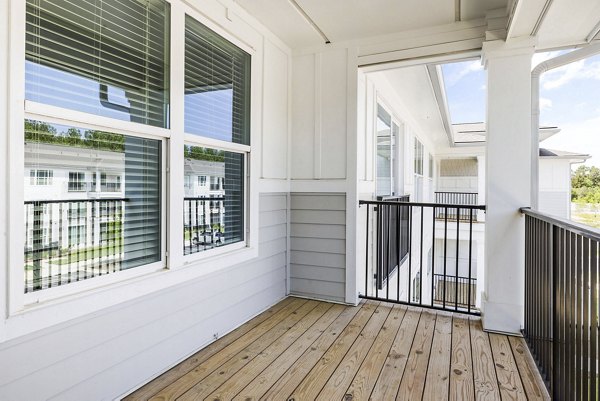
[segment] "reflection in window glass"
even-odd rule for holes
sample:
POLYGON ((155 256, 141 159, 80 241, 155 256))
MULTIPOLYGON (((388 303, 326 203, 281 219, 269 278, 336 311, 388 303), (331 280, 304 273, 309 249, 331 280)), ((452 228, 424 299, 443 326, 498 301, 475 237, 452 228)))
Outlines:
POLYGON ((163 0, 138 1, 134 0, 27 0, 26 55, 25 69, 26 77, 26 98, 33 101, 98 115, 161 127, 168 127, 169 85, 169 3, 163 0))
POLYGON ((377 123, 377 175, 376 192, 377 196, 388 196, 392 195, 392 168, 393 163, 392 148, 391 117, 389 113, 378 104, 377 123))
POLYGON ((250 67, 250 55, 215 33, 188 15, 186 19, 185 66, 185 132, 225 141, 249 145, 250 67))
POLYGON ((244 241, 244 154, 235 153, 196 146, 186 145, 184 159, 184 174, 191 177, 191 181, 204 184, 191 187, 185 187, 184 210, 184 253, 189 254, 198 252, 224 245, 244 241), (210 185, 206 185, 207 177, 210 185))
POLYGON ((25 247, 25 292, 36 291, 144 265, 161 260, 161 210, 160 203, 161 179, 161 142, 108 132, 47 123, 39 121, 25 120, 25 127, 25 247), (27 171, 53 171, 52 179, 42 188, 31 182, 31 175, 27 171), (93 177, 90 191, 85 191, 86 177, 93 177), (98 180, 102 191, 108 194, 98 193, 98 180))

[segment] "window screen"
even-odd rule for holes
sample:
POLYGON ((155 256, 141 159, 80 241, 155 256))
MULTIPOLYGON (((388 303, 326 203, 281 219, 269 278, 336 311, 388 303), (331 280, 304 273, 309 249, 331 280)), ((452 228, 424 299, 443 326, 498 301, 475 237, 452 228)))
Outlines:
POLYGON ((235 143, 250 145, 250 112, 250 55, 215 33, 191 17, 186 16, 185 66, 185 131, 188 133, 235 143))
MULTIPOLYGON (((37 187, 25 185, 25 292, 39 290, 139 266, 161 260, 161 141, 145 139, 108 132, 47 123, 39 121, 25 120, 25 170, 54 170, 54 180, 41 190, 37 187), (85 176, 101 176, 102 185, 110 185, 111 193, 100 196, 95 191, 71 193, 67 184, 85 176), (77 170, 77 178, 72 173, 73 169, 77 170)), ((25 180, 28 184, 31 178, 26 173, 25 180)))
POLYGON ((168 127, 169 85, 169 24, 170 6, 165 0, 27 0, 26 45, 26 98, 33 101, 103 116, 161 127, 168 127))
POLYGON ((189 187, 185 188, 184 209, 184 253, 189 254, 198 252, 224 245, 244 241, 244 167, 245 163, 243 154, 187 145, 184 154, 184 174, 193 177, 208 177, 211 185, 189 187))

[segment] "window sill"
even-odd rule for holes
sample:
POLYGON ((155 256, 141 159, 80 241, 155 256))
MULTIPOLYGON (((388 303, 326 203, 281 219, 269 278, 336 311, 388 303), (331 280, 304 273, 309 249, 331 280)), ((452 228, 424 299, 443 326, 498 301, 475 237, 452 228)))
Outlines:
MULTIPOLYGON (((183 265, 157 269, 156 264, 132 269, 155 269, 151 272, 138 270, 139 274, 134 277, 123 279, 123 275, 113 274, 119 281, 108 283, 102 280, 91 279, 63 287, 63 293, 59 295, 58 291, 50 296, 44 294, 47 290, 29 294, 34 297, 25 300, 32 302, 25 305, 23 309, 12 314, 5 321, 5 337, 0 339, 0 343, 12 339, 74 319, 83 318, 96 312, 147 296, 152 296, 164 290, 172 289, 179 285, 186 284, 201 278, 219 274, 231 267, 248 261, 258 256, 258 249, 246 246, 241 242, 242 247, 236 250, 226 247, 220 249, 228 252, 190 260, 184 260, 183 265), (73 291, 73 287, 69 287, 76 284, 87 284, 87 289, 77 288, 73 291)), ((109 278, 109 274, 98 279, 109 278)))

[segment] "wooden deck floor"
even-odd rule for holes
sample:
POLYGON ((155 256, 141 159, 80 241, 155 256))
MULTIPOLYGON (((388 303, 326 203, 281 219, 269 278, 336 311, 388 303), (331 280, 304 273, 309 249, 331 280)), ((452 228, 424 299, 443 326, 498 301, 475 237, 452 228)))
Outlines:
POLYGON ((262 314, 215 342, 128 396, 124 400, 231 400, 246 401, 257 400, 288 401, 321 400, 327 401, 388 400, 540 400, 549 398, 522 338, 482 332, 480 319, 370 301, 354 307, 289 297, 262 314))

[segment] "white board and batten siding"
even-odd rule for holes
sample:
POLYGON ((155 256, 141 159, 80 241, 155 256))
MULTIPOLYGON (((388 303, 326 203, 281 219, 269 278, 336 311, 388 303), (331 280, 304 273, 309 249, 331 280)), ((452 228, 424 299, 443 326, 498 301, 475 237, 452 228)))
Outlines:
POLYGON ((312 298, 341 302, 345 302, 346 258, 346 195, 342 193, 292 193, 290 217, 291 221, 291 241, 290 288, 292 294, 312 298))
MULTIPOLYGON (((215 333, 219 338, 286 296, 287 230, 287 194, 260 194, 260 241, 258 258, 126 303, 0 344, 0 400, 15 401, 57 400, 112 400, 146 382, 214 340, 215 333)), ((201 269, 202 264, 191 267, 201 269)))

